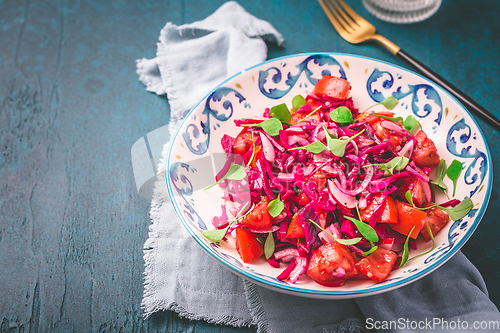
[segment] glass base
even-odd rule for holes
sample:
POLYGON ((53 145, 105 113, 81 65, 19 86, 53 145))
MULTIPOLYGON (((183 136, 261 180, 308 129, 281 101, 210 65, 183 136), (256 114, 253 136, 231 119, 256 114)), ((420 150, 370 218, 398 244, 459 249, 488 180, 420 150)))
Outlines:
POLYGON ((387 22, 405 24, 413 23, 422 21, 433 15, 440 7, 442 0, 362 0, 363 4, 368 11, 377 18, 387 22))

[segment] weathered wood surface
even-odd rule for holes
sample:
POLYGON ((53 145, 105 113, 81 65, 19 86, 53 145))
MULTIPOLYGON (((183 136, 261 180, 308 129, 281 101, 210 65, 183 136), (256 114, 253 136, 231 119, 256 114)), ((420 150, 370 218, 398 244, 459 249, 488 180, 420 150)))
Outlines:
MULTIPOLYGON (((0 332, 68 332, 219 331, 222 327, 180 319, 171 312, 159 313, 143 321, 140 306, 143 288, 143 244, 147 237, 149 221, 149 202, 137 196, 130 157, 130 149, 135 141, 149 132, 169 122, 169 108, 167 99, 148 93, 138 81, 135 71, 135 59, 155 56, 155 46, 160 30, 167 21, 183 24, 204 18, 225 1, 220 0, 144 1, 114 0, 49 1, 10 0, 0 2, 0 308, 0 332)), ((499 79, 500 50, 498 17, 500 3, 492 0, 471 3, 465 0, 445 0, 438 14, 424 23, 402 26, 383 23, 369 16, 359 1, 350 1, 355 9, 375 23, 382 33, 470 95, 493 113, 500 117, 499 79)), ((269 21, 285 35, 285 49, 270 47, 269 57, 311 51, 334 51, 359 54, 401 64, 389 53, 373 45, 351 46, 338 37, 315 1, 261 1, 240 2, 252 14, 269 21)), ((500 205, 498 190, 494 189, 490 206, 481 224, 463 251, 484 275, 493 302, 500 306, 500 290, 497 286, 500 276, 500 244, 497 239, 500 229, 496 210, 500 205)), ((490 144, 496 181, 500 164, 497 132, 479 119, 480 125, 490 144)), ((225 326, 224 331, 240 331, 225 326)))

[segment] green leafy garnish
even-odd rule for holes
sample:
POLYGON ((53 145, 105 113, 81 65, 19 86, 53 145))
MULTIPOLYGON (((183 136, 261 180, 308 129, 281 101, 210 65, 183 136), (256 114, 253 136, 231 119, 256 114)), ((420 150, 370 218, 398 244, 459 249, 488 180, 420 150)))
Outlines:
POLYGON ((273 254, 275 250, 275 243, 274 238, 272 232, 269 232, 269 233, 264 244, 264 252, 266 259, 269 259, 273 254))
POLYGON ((316 154, 320 153, 326 149, 326 146, 321 142, 317 141, 302 147, 297 147, 288 149, 290 150, 305 149, 311 152, 316 154))
POLYGON ((405 157, 405 154, 401 155, 403 156, 399 156, 392 158, 389 162, 380 164, 374 164, 366 165, 363 167, 372 166, 379 166, 381 170, 388 171, 389 171, 392 175, 394 170, 400 171, 406 168, 406 167, 409 162, 409 158, 405 157))
POLYGON ((452 208, 446 208, 439 206, 441 209, 448 213, 448 214, 453 221, 456 221, 461 219, 466 216, 473 209, 474 205, 472 201, 469 197, 468 197, 463 200, 456 206, 452 208))
POLYGON ((415 205, 413 201, 412 195, 411 194, 411 190, 407 190, 406 194, 405 192, 405 197, 406 199, 413 207, 418 209, 415 205))
POLYGON ((280 199, 280 194, 278 194, 278 197, 270 202, 269 203, 267 207, 267 209, 270 215, 274 218, 278 216, 283 210, 284 208, 284 204, 280 199))
POLYGON ((443 181, 447 170, 446 163, 447 162, 443 159, 442 158, 437 167, 437 179, 429 182, 437 186, 443 190, 446 194, 448 197, 447 190, 447 186, 443 181))
POLYGON ((431 252, 435 247, 435 241, 434 236, 427 221, 425 221, 426 227, 430 237, 432 241, 432 245, 431 249, 425 252, 415 256, 409 259, 408 260, 408 261, 425 255, 431 252))
POLYGON ((228 170, 226 174, 215 183, 206 188, 205 189, 205 190, 209 189, 218 184, 222 181, 226 179, 235 180, 241 180, 245 178, 246 176, 245 167, 238 164, 233 164, 228 170))
POLYGON ((395 107, 398 103, 399 102, 398 99, 391 95, 391 96, 386 97, 380 104, 384 105, 387 109, 391 110, 395 108, 395 107))
POLYGON ((333 110, 329 115, 330 117, 334 122, 346 124, 344 123, 353 123, 354 121, 352 114, 349 108, 345 107, 344 105, 333 110))
POLYGON ((358 243, 362 239, 361 237, 357 237, 350 239, 339 239, 335 237, 329 232, 316 223, 314 220, 310 219, 308 220, 315 225, 317 227, 326 233, 331 237, 337 242, 343 245, 354 245, 358 243))
POLYGON ((362 253, 365 256, 367 256, 372 253, 379 248, 377 247, 379 246, 377 246, 373 244, 375 243, 371 242, 370 241, 371 247, 369 250, 362 253))
POLYGON ((399 102, 398 99, 391 95, 391 96, 386 97, 382 102, 378 103, 375 104, 371 106, 366 110, 364 112, 378 105, 384 105, 388 110, 392 110, 398 103, 399 102))
POLYGON ((364 128, 362 131, 353 136, 346 140, 336 139, 332 139, 328 140, 329 133, 328 132, 327 138, 328 144, 328 148, 331 153, 338 157, 342 157, 345 153, 345 150, 348 143, 355 138, 360 135, 366 130, 364 128))
POLYGON ((455 159, 454 159, 446 171, 447 177, 453 181, 453 196, 455 196, 455 194, 457 182, 462 171, 463 166, 461 162, 455 159))
POLYGON ((260 123, 252 124, 243 124, 239 126, 246 127, 260 127, 267 133, 272 136, 276 136, 280 133, 278 132, 283 129, 283 126, 280 120, 276 118, 270 118, 260 123))
POLYGON ((453 208, 443 207, 434 203, 430 206, 424 208, 416 207, 413 201, 410 189, 405 194, 406 200, 415 208, 421 210, 425 210, 429 209, 433 207, 438 207, 444 211, 447 212, 451 219, 455 221, 459 220, 466 216, 474 207, 472 200, 468 197, 463 200, 457 205, 453 208))
POLYGON ((416 124, 420 124, 413 115, 408 115, 406 119, 404 119, 404 121, 402 117, 392 117, 381 115, 375 113, 372 115, 382 118, 398 123, 401 122, 404 128, 408 130, 408 131, 412 131, 416 124))
POLYGON ((202 231, 202 233, 208 240, 213 241, 218 241, 222 240, 225 236, 229 228, 232 224, 234 222, 240 218, 242 218, 248 214, 252 209, 249 210, 245 215, 241 216, 240 215, 244 210, 247 206, 249 202, 246 202, 245 204, 240 210, 236 216, 234 220, 230 221, 230 222, 226 228, 222 229, 210 230, 206 230, 202 231))
POLYGON ((297 111, 305 105, 306 105, 306 101, 302 95, 296 95, 292 100, 292 107, 295 112, 297 111))
POLYGON ((378 236, 375 230, 369 225, 361 221, 351 217, 343 215, 345 216, 343 217, 353 222, 356 226, 358 230, 361 234, 364 237, 369 241, 374 242, 378 242, 379 240, 378 236))
POLYGON ((291 119, 291 114, 288 108, 285 103, 284 103, 274 106, 270 109, 270 114, 271 116, 280 120, 283 122, 288 123, 291 119))
POLYGON ((389 120, 396 123, 400 122, 404 122, 404 119, 401 117, 392 117, 381 115, 374 113, 371 115, 375 116, 389 120))
POLYGON ((420 128, 421 126, 419 122, 418 122, 414 116, 410 115, 409 114, 403 123, 403 127, 409 131, 412 131, 415 126, 415 125, 419 124, 420 128))
POLYGON ((413 227, 408 235, 404 244, 402 259, 400 264, 399 267, 401 267, 408 261, 409 251, 408 247, 410 236, 415 228, 415 226, 413 226, 413 227))

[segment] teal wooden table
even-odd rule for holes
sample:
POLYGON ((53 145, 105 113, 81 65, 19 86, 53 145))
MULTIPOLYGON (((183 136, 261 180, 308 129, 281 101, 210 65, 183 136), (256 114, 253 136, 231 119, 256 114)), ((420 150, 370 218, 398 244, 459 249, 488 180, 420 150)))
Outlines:
MULTIPOLYGON (((221 0, 137 1, 127 0, 101 1, 97 0, 59 1, 0 0, 0 332, 219 332, 254 331, 255 327, 242 330, 181 319, 173 312, 159 312, 145 320, 140 306, 143 289, 143 245, 148 236, 150 202, 137 195, 130 154, 133 143, 149 132, 167 124, 169 120, 168 99, 147 92, 139 82, 135 70, 135 59, 154 57, 159 31, 169 21, 179 25, 199 20, 209 15, 225 1, 221 0)), ((444 0, 440 10, 426 22, 410 25, 396 25, 382 22, 369 15, 359 0, 349 0, 353 8, 376 25, 381 33, 461 89, 495 115, 500 118, 500 48, 499 1, 444 0)), ((363 55, 405 66, 386 51, 374 45, 349 45, 337 35, 315 0, 257 0, 240 3, 252 14, 273 24, 285 36, 286 48, 270 46, 269 58, 303 52, 331 51, 363 55)), ((494 304, 500 306, 500 252, 498 210, 500 206, 499 191, 494 187, 489 207, 481 223, 463 251, 482 273, 494 304)), ((499 132, 478 118, 479 124, 490 145, 496 184, 500 171, 499 132)))

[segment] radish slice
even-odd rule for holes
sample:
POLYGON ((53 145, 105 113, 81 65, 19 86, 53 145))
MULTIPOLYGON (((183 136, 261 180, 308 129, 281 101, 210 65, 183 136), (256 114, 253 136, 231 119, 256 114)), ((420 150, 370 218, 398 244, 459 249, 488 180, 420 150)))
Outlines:
POLYGON ((267 161, 272 162, 274 162, 275 158, 275 154, 274 147, 268 138, 261 132, 260 133, 260 137, 262 141, 262 143, 264 155, 267 161))
POLYGON ((405 157, 411 158, 411 156, 413 152, 414 147, 414 143, 413 140, 409 140, 402 149, 398 152, 398 156, 402 156, 403 152, 405 157))
POLYGON ((406 131, 401 127, 397 124, 391 121, 390 121, 385 120, 380 123, 382 127, 384 127, 387 129, 394 131, 396 135, 402 136, 406 136, 406 131))
POLYGON ((431 190, 430 185, 428 182, 421 182, 422 187, 427 201, 430 202, 432 202, 432 194, 431 190))
POLYGON ((328 182, 328 188, 332 197, 337 203, 345 208, 350 209, 351 209, 355 208, 358 203, 358 201, 355 197, 344 194, 337 186, 333 181, 329 179, 328 182))

